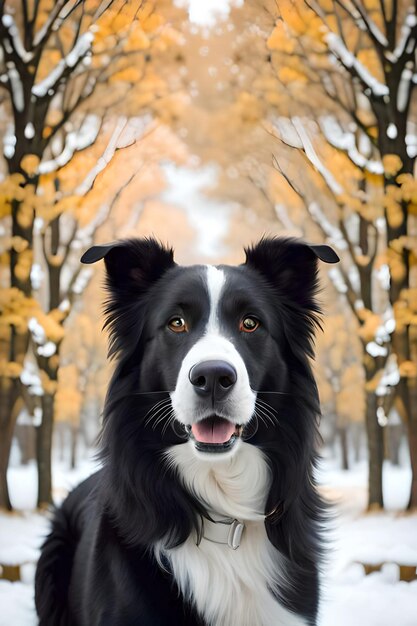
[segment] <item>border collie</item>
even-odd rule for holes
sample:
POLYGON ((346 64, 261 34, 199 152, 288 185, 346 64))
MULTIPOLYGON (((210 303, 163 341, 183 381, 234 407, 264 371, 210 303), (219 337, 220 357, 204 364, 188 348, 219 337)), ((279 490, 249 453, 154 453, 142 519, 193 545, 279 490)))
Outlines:
POLYGON ((117 362, 107 395, 100 441, 103 468, 76 488, 55 514, 52 530, 43 547, 36 575, 36 605, 41 625, 120 626, 315 626, 319 600, 319 567, 323 555, 321 529, 326 509, 316 489, 313 471, 317 456, 319 407, 318 395, 310 364, 315 330, 321 315, 316 300, 318 258, 330 264, 339 261, 335 252, 326 245, 308 245, 296 239, 265 238, 246 252, 246 262, 239 266, 177 266, 172 252, 153 239, 131 239, 90 248, 81 259, 86 264, 105 258, 107 284, 106 324, 110 334, 110 354, 117 362))

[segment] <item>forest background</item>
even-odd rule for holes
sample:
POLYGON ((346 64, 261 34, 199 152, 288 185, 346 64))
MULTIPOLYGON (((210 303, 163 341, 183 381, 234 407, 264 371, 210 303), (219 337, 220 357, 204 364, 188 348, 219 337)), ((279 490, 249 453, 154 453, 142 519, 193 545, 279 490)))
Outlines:
MULTIPOLYGON (((230 2, 183 2, 167 0, 8 0, 0 2, 0 128, 3 144, 0 166, 0 509, 13 510, 10 470, 15 467, 37 468, 33 505, 45 510, 55 499, 53 469, 55 459, 75 469, 94 447, 109 372, 99 313, 103 296, 100 269, 80 266, 79 257, 90 245, 122 237, 154 235, 175 247, 178 262, 241 263, 244 247, 266 234, 302 237, 334 246, 342 263, 323 272, 324 333, 318 337, 316 371, 323 410, 322 431, 325 455, 346 471, 365 461, 367 468, 367 511, 384 510, 384 467, 408 467, 405 508, 411 517, 417 506, 417 184, 415 166, 417 151, 417 3, 412 0, 253 0, 230 2)), ((397 560, 402 580, 415 580, 417 557, 397 560)), ((0 558, 2 578, 15 580, 20 577, 20 563, 0 558)))

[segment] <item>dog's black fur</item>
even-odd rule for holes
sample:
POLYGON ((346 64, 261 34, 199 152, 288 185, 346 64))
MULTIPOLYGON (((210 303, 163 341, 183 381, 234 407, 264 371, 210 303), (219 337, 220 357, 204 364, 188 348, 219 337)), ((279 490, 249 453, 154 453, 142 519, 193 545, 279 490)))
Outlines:
MULTIPOLYGON (((106 400, 101 438, 102 469, 76 488, 56 512, 52 530, 43 547, 36 574, 36 605, 41 625, 172 626, 206 624, 193 605, 183 598, 172 574, 155 561, 151 547, 161 539, 171 547, 181 544, 195 529, 198 533, 201 517, 207 515, 202 503, 186 490, 162 456, 164 448, 184 443, 187 433, 178 422, 174 428, 163 423, 150 428, 145 418, 153 406, 175 388, 179 366, 192 344, 202 333, 207 314, 201 266, 182 267, 175 265, 172 252, 152 239, 130 240, 92 248, 82 259, 90 263, 105 257, 109 298, 106 308, 107 323, 110 333, 110 355, 118 359, 106 400), (181 303, 193 321, 193 331, 181 338, 165 329, 173 303, 181 303)), ((326 510, 317 492, 313 475, 318 437, 319 399, 310 364, 315 327, 319 324, 319 308, 316 301, 318 257, 327 262, 337 262, 337 256, 328 246, 309 246, 295 239, 265 239, 247 251, 246 264, 227 270, 226 327, 243 297, 252 311, 259 311, 267 321, 266 328, 250 336, 232 338, 247 367, 252 388, 279 413, 279 424, 257 422, 257 429, 249 426, 245 435, 250 444, 261 447, 272 470, 273 482, 265 502, 266 528, 269 541, 281 552, 287 586, 271 590, 284 606, 305 618, 307 624, 316 625, 319 596, 318 568, 322 558, 321 526, 326 510)))

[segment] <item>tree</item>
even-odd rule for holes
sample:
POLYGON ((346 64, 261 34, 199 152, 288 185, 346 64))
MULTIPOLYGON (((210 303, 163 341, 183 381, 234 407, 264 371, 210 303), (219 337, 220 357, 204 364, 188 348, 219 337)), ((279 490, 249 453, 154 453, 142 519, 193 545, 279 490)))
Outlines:
MULTIPOLYGON (((0 35, 2 51, 1 87, 4 93, 3 107, 8 117, 4 146, 7 179, 2 185, 2 215, 10 232, 9 247, 6 253, 8 269, 6 280, 12 290, 12 305, 0 309, 4 363, 1 368, 0 401, 0 506, 10 508, 6 476, 12 434, 23 396, 21 376, 31 337, 34 342, 45 389, 50 390, 42 398, 44 416, 53 412, 52 404, 59 362, 56 349, 63 336, 62 324, 68 313, 62 306, 60 276, 78 228, 79 217, 74 218, 83 194, 91 187, 100 170, 96 167, 82 189, 71 197, 61 186, 60 173, 73 161, 75 156, 94 144, 101 133, 109 112, 119 104, 128 102, 133 90, 142 97, 142 102, 149 102, 150 86, 155 84, 147 69, 153 39, 161 32, 162 19, 155 13, 153 2, 143 6, 141 2, 78 0, 41 1, 33 3, 11 0, 0 5, 0 35), (34 225, 37 217, 43 245, 44 261, 49 280, 47 315, 32 297, 32 280, 36 280, 34 260, 34 225), (148 76, 147 93, 141 92, 141 80, 148 76), (43 344, 49 333, 55 352, 43 344)), ((51 429, 46 418, 40 428, 38 449, 47 453, 50 443, 51 429)), ((48 487, 39 495, 41 503, 50 501, 50 491, 48 487)), ((40 476, 45 475, 40 461, 40 476)), ((162 89, 160 80, 156 88, 162 89)))
MULTIPOLYGON (((375 228, 369 218, 370 196, 375 196, 375 186, 381 189, 380 197, 373 207, 380 213, 378 223, 384 232, 389 280, 388 294, 395 322, 392 334, 392 350, 398 363, 396 392, 408 429, 410 454, 413 473, 410 506, 417 506, 417 378, 415 332, 415 290, 411 281, 416 260, 416 242, 413 229, 416 193, 414 170, 417 151, 408 141, 416 124, 416 111, 412 100, 415 87, 417 26, 416 7, 412 1, 388 3, 333 1, 295 1, 279 6, 278 19, 268 42, 278 80, 300 101, 300 92, 304 90, 303 103, 306 114, 317 119, 324 139, 337 150, 343 152, 364 174, 356 201, 369 207, 360 211, 360 236, 353 251, 362 264, 361 277, 368 286, 368 298, 372 297, 371 280, 374 269, 370 262, 375 248, 369 245, 369 237, 362 234, 375 228), (290 68, 287 74, 280 68, 290 68)), ((347 209, 346 199, 332 187, 331 179, 327 179, 327 186, 341 209, 347 209)), ((363 292, 364 316, 372 320, 372 308, 363 292)), ((384 376, 384 363, 379 363, 372 378, 384 376)), ((309 161, 320 172, 319 165, 314 157, 309 161)), ((310 140, 304 131, 304 150, 310 140)))

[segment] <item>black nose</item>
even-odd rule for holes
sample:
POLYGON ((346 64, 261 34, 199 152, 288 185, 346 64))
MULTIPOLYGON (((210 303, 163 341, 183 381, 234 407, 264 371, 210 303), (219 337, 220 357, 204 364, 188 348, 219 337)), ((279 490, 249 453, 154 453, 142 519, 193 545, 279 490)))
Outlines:
POLYGON ((234 385, 237 379, 237 374, 235 368, 230 364, 224 361, 218 360, 211 360, 209 361, 204 361, 192 367, 189 373, 189 379, 195 389, 196 393, 202 396, 210 396, 215 400, 220 400, 224 398, 234 385))

